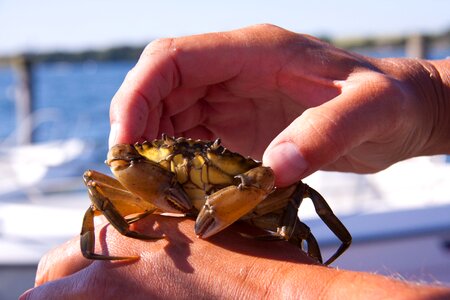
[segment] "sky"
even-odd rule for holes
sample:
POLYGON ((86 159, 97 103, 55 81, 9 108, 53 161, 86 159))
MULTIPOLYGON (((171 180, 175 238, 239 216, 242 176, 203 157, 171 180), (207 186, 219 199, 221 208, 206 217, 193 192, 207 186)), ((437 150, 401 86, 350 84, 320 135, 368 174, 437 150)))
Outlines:
POLYGON ((192 0, 179 1, 169 0, 160 1, 144 0, 79 0, 75 1, 63 0, 0 0, 0 55, 9 55, 21 52, 41 52, 61 50, 75 51, 125 45, 144 45, 158 37, 178 36, 215 31, 229 30, 260 23, 271 23, 293 31, 319 36, 336 37, 340 38, 406 34, 413 33, 438 33, 450 29, 450 0, 433 0, 429 1, 417 0, 379 0, 375 1, 349 0, 293 1, 257 0, 198 1, 192 0))

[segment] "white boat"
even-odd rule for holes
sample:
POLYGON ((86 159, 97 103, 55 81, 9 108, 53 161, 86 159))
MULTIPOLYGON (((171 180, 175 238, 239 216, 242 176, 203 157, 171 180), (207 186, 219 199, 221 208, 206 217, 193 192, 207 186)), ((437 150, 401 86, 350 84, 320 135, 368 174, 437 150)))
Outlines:
POLYGON ((0 172, 2 175, 0 178, 0 200, 14 195, 25 194, 29 195, 37 192, 44 193, 53 190, 67 191, 72 188, 81 187, 81 180, 82 168, 86 166, 82 162, 87 162, 91 154, 91 151, 87 143, 79 139, 73 139, 53 141, 42 143, 0 148, 0 172))

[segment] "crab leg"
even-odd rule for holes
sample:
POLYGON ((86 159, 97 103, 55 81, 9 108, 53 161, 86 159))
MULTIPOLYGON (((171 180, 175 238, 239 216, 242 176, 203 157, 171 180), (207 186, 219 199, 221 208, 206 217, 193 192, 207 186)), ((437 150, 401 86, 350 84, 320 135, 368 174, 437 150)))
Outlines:
POLYGON ((118 210, 121 216, 125 216, 138 213, 138 215, 128 219, 128 223, 131 223, 130 220, 134 220, 134 222, 138 220, 148 214, 154 212, 157 208, 149 202, 144 201, 140 198, 130 192, 116 179, 93 170, 87 170, 83 176, 84 182, 91 196, 92 186, 95 186, 95 191, 104 197, 109 201, 113 203, 114 207, 118 210), (139 218, 137 218, 141 215, 143 216, 139 218))
POLYGON ((301 182, 286 188, 279 189, 270 194, 264 201, 255 208, 255 211, 248 215, 248 222, 266 230, 272 231, 271 234, 254 237, 258 239, 271 240, 287 240, 303 249, 303 241, 306 241, 308 255, 316 259, 322 264, 322 256, 317 241, 307 225, 300 221, 298 214, 298 210, 304 198, 310 198, 318 215, 334 234, 341 240, 342 244, 338 249, 325 263, 326 266, 331 263, 345 251, 349 246, 351 242, 351 236, 345 227, 334 214, 323 197, 316 190, 301 182), (270 212, 271 207, 277 208, 281 206, 285 208, 270 212), (280 224, 275 229, 273 224, 280 224))
POLYGON ((306 241, 309 255, 315 258, 322 263, 322 259, 320 249, 316 240, 308 227, 298 219, 298 210, 304 198, 311 198, 317 214, 328 227, 341 241, 341 245, 338 249, 324 264, 329 265, 338 257, 350 246, 352 237, 346 228, 334 214, 324 198, 315 190, 302 182, 299 182, 296 186, 296 188, 287 207, 283 216, 281 230, 279 229, 279 234, 292 242, 301 243, 302 239, 306 241))
POLYGON ((297 245, 304 250, 302 241, 305 241, 307 245, 307 252, 309 256, 315 259, 320 263, 324 262, 323 261, 320 248, 317 241, 315 237, 308 226, 302 222, 297 218, 298 222, 295 227, 294 231, 293 236, 296 237, 297 245))
POLYGON ((307 246, 306 250, 309 256, 322 263, 322 258, 320 249, 316 239, 307 225, 300 221, 298 217, 298 209, 303 199, 303 191, 304 185, 294 185, 288 187, 279 189, 270 194, 264 201, 255 208, 255 211, 248 215, 247 222, 258 227, 268 231, 268 234, 261 235, 252 237, 260 240, 273 241, 286 240, 305 251, 303 241, 305 241, 307 246), (281 207, 275 211, 270 211, 270 207, 281 207))
POLYGON ((84 180, 87 187, 92 204, 86 212, 83 221, 80 242, 83 255, 87 258, 94 259, 114 260, 121 259, 134 259, 137 257, 120 257, 100 255, 94 253, 95 246, 94 223, 93 219, 95 215, 103 214, 111 224, 115 228, 123 235, 134 238, 148 240, 157 239, 162 238, 145 235, 129 229, 129 224, 136 221, 157 209, 150 204, 141 201, 123 188, 119 182, 112 178, 95 171, 87 171, 84 175, 84 180), (128 220, 123 216, 144 211, 144 212, 128 220))
POLYGON ((325 263, 326 266, 330 264, 343 253, 347 250, 351 243, 352 239, 351 235, 341 221, 336 217, 324 198, 315 190, 305 184, 306 189, 305 190, 306 192, 305 197, 309 197, 312 201, 314 205, 317 214, 328 227, 338 238, 341 242, 340 247, 336 251, 325 263))
POLYGON ((285 210, 281 219, 280 227, 278 227, 276 234, 292 243, 296 245, 303 250, 305 250, 303 246, 303 241, 305 241, 307 246, 307 250, 308 255, 316 260, 321 263, 323 262, 321 252, 317 241, 308 226, 302 222, 300 220, 298 216, 298 210, 301 203, 303 199, 302 192, 297 189, 291 200, 285 210))
POLYGON ((94 210, 91 205, 87 210, 84 216, 82 225, 82 229, 80 235, 80 241, 81 251, 84 257, 91 259, 100 259, 97 257, 104 257, 101 255, 95 254, 95 246, 94 241, 95 243, 94 224, 94 214, 95 216, 94 210))
POLYGON ((309 256, 316 259, 318 262, 323 263, 321 252, 317 241, 308 226, 302 222, 300 220, 298 216, 298 210, 305 196, 305 190, 309 187, 301 182, 300 181, 297 185, 285 210, 281 222, 282 226, 278 230, 278 234, 291 242, 296 244, 303 249, 303 241, 305 241, 307 245, 307 251, 309 256))
POLYGON ((241 182, 236 186, 229 186, 218 191, 207 197, 206 201, 197 218, 195 226, 196 235, 202 238, 207 238, 213 235, 227 227, 248 213, 253 209, 272 191, 274 180, 273 171, 269 168, 260 166, 235 177, 241 182))

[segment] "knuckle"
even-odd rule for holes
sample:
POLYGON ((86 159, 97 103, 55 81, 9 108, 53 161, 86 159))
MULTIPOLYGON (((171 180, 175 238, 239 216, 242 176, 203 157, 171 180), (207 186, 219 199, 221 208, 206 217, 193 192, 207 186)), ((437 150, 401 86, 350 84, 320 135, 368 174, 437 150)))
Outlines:
POLYGON ((281 28, 273 24, 269 23, 262 23, 260 24, 254 25, 254 28, 264 31, 277 31, 282 30, 281 28))
POLYGON ((35 278, 35 285, 40 285, 48 281, 48 266, 49 254, 45 254, 40 260, 38 264, 38 265, 35 278))
POLYGON ((341 155, 348 146, 348 138, 342 129, 342 124, 339 124, 340 120, 336 119, 336 115, 333 115, 333 111, 328 111, 322 108, 310 108, 305 111, 302 116, 308 129, 312 136, 311 137, 316 141, 316 145, 333 145, 325 149, 316 148, 310 149, 314 152, 321 151, 326 151, 328 155, 324 155, 325 157, 341 155))
POLYGON ((152 56, 156 54, 162 54, 171 52, 176 49, 174 45, 175 43, 175 38, 158 38, 149 43, 144 49, 141 55, 141 58, 144 57, 152 56))

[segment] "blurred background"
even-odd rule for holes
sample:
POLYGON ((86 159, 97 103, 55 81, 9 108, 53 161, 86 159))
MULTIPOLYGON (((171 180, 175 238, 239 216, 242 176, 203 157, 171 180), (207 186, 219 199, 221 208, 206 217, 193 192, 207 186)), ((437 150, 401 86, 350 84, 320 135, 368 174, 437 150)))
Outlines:
MULTIPOLYGON (((130 68, 135 64, 144 46, 155 38, 235 29, 259 23, 271 23, 293 31, 314 35, 340 47, 375 57, 418 57, 432 59, 443 59, 450 56, 450 2, 444 0, 427 2, 415 0, 365 2, 353 0, 333 1, 228 1, 224 2, 202 1, 110 1, 0 0, 0 173, 0 299, 14 299, 34 284, 34 275, 39 258, 47 251, 79 233, 84 212, 90 203, 81 180, 82 173, 89 168, 109 173, 103 163, 106 154, 109 129, 109 102, 130 68)), ((450 156, 418 157, 399 163, 378 174, 365 175, 319 172, 305 179, 308 184, 320 191, 354 236, 353 246, 334 265, 341 268, 368 271, 423 282, 450 284, 450 156)), ((305 200, 300 215, 312 229, 323 248, 326 257, 334 251, 339 243, 317 218, 309 202, 305 200)))

